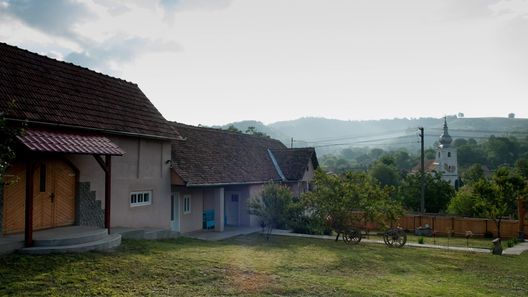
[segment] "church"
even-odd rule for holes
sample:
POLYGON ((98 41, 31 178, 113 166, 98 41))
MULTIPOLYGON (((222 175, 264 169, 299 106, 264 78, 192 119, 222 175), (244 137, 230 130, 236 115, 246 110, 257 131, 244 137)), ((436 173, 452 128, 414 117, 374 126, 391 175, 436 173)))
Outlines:
POLYGON ((439 138, 439 144, 437 149, 436 158, 434 164, 436 171, 442 174, 442 179, 449 182, 452 186, 457 187, 459 186, 459 180, 457 158, 457 149, 451 146, 453 140, 448 131, 447 119, 446 117, 444 123, 443 132, 439 138))

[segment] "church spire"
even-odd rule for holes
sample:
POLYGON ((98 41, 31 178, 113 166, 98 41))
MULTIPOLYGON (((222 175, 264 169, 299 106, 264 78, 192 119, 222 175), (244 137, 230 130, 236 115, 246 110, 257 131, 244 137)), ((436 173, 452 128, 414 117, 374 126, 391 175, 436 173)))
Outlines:
POLYGON ((445 117, 444 120, 443 132, 439 139, 440 144, 444 147, 449 147, 452 141, 452 139, 448 132, 447 117, 445 117))

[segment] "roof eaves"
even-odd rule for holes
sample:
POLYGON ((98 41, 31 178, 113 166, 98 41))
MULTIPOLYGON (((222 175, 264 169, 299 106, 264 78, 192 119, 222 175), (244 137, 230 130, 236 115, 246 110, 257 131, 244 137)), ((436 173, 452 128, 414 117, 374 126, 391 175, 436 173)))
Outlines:
POLYGON ((80 129, 90 131, 102 132, 110 134, 128 136, 141 137, 153 139, 166 140, 183 140, 182 136, 171 136, 153 135, 141 133, 128 132, 122 131, 112 130, 82 126, 71 125, 65 124, 45 122, 37 121, 27 120, 12 118, 7 118, 8 121, 21 122, 40 125, 52 127, 65 128, 76 129, 80 129))
POLYGON ((213 183, 201 184, 187 183, 186 186, 189 187, 206 187, 225 186, 244 185, 264 184, 269 182, 282 181, 277 179, 276 180, 270 179, 272 180, 263 181, 243 182, 239 182, 219 183, 213 183))

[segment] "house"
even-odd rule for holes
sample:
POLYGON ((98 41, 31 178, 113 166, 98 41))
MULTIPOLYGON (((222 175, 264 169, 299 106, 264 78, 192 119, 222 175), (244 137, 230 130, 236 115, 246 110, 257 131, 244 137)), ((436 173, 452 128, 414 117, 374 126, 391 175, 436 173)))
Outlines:
POLYGON ((115 227, 136 227, 169 228, 171 188, 171 142, 181 138, 175 128, 168 123, 136 84, 112 77, 81 67, 43 56, 0 42, 0 112, 6 115, 10 126, 23 126, 25 131, 19 138, 19 145, 16 150, 17 157, 7 171, 6 179, 8 183, 0 191, 0 237, 23 232, 27 248, 33 245, 33 231, 68 226, 89 226, 109 229, 115 227))
POLYGON ((172 230, 185 233, 206 229, 212 229, 223 232, 224 226, 245 227, 260 225, 258 218, 249 214, 247 204, 249 199, 259 193, 265 184, 272 182, 279 182, 289 186, 296 196, 308 190, 315 170, 319 166, 314 148, 289 149, 280 141, 270 138, 210 128, 198 127, 176 123, 171 124, 183 137, 185 141, 173 141, 172 150, 172 195, 171 218, 172 230))

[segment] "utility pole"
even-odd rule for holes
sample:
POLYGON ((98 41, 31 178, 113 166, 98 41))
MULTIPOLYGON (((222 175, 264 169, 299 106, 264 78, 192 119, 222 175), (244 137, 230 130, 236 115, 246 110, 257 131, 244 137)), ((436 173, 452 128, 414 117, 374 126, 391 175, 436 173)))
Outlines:
POLYGON ((295 138, 291 137, 291 144, 290 148, 293 148, 294 139, 295 138))
POLYGON ((419 130, 420 130, 421 150, 421 165, 420 169, 421 177, 421 196, 420 207, 421 213, 425 213, 425 177, 424 156, 424 128, 420 126, 419 130))

